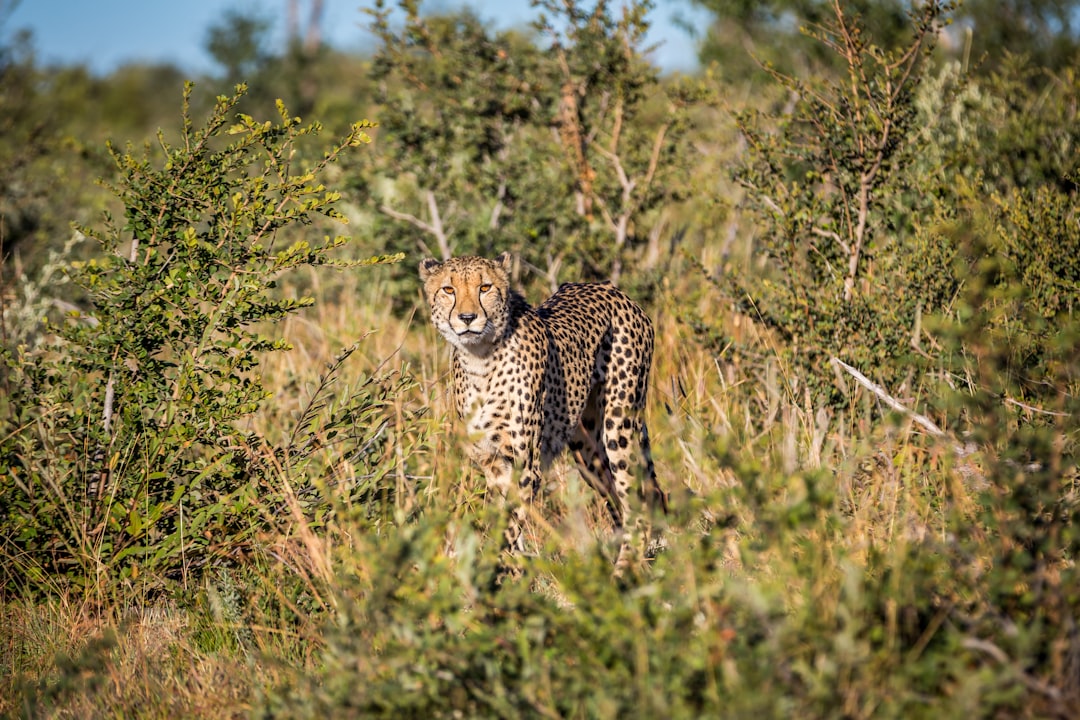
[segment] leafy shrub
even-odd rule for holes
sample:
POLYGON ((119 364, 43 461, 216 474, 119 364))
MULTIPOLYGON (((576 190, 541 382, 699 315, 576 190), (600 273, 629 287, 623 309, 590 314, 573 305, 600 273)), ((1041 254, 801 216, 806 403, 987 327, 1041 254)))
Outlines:
MULTIPOLYGON (((231 97, 220 97, 204 127, 195 127, 188 113, 189 84, 184 95, 183 131, 174 145, 159 133, 160 165, 149 154, 111 151, 121 178, 114 190, 125 207, 122 227, 107 219, 105 230, 81 229, 99 242, 103 255, 72 267, 71 277, 92 303, 88 312, 73 312, 51 330, 56 336, 34 349, 20 348, 8 355, 0 466, 0 537, 4 537, 4 588, 32 589, 45 580, 99 589, 121 579, 154 588, 168 578, 189 580, 206 567, 242 552, 284 491, 275 478, 304 462, 313 447, 347 427, 343 436, 365 450, 350 459, 361 466, 377 466, 381 458, 368 414, 378 414, 403 381, 388 377, 359 387, 342 401, 325 425, 314 422, 317 412, 303 415, 293 433, 277 444, 244 427, 270 396, 260 378, 260 358, 290 346, 265 334, 267 326, 314 302, 312 298, 287 298, 275 293, 275 278, 292 269, 333 263, 329 254, 348 240, 341 236, 311 242, 294 231, 322 217, 345 221, 333 206, 339 195, 319 184, 318 175, 343 154, 368 142, 369 123, 361 122, 316 161, 307 163, 304 143, 319 134, 319 124, 303 125, 279 104, 279 120, 259 122, 244 114, 229 122, 244 88, 231 97)), ((355 266, 386 262, 396 258, 374 257, 355 266)))
POLYGON ((915 213, 924 207, 922 179, 914 170, 918 156, 919 117, 915 91, 925 71, 927 55, 950 7, 931 1, 911 11, 912 36, 897 50, 875 46, 856 19, 836 5, 834 17, 812 34, 842 60, 846 70, 840 77, 804 81, 774 72, 774 76, 792 95, 791 115, 769 118, 748 110, 737 119, 748 144, 748 154, 736 176, 746 190, 748 207, 761 222, 761 251, 766 264, 765 278, 726 277, 732 297, 782 338, 782 356, 815 395, 835 404, 844 396, 832 382, 828 360, 835 356, 876 372, 887 387, 897 387, 907 372, 905 365, 919 312, 939 311, 954 289, 949 279, 951 248, 941 245, 939 235, 915 235, 915 213))
POLYGON ((952 425, 968 427, 966 439, 979 454, 964 469, 979 492, 970 516, 955 518, 956 542, 948 550, 954 567, 956 610, 950 615, 966 649, 979 662, 999 674, 1000 690, 987 700, 1012 714, 1069 715, 1080 695, 1080 633, 1075 620, 1080 614, 1075 559, 1080 552, 1077 454, 1080 438, 1080 363, 1075 353, 1080 329, 1073 307, 1078 286, 1073 252, 1077 240, 1075 196, 1049 186, 1030 192, 1017 192, 976 213, 956 234, 969 270, 955 319, 939 319, 934 330, 943 344, 956 391, 941 390, 937 406, 952 425))
MULTIPOLYGON (((646 574, 612 583, 609 563, 598 551, 570 552, 531 560, 521 578, 493 586, 498 546, 484 542, 460 522, 431 512, 415 524, 391 528, 380 537, 358 537, 338 554, 337 600, 323 627, 324 648, 308 670, 297 668, 267 693, 256 715, 267 717, 623 717, 627 716, 686 718, 709 716, 822 717, 842 711, 854 717, 937 716, 1014 707, 1018 695, 993 690, 1016 685, 1012 667, 990 663, 966 634, 955 576, 966 555, 932 536, 920 541, 897 534, 867 548, 844 540, 857 522, 839 517, 824 473, 789 475, 744 463, 734 467, 738 488, 704 497, 701 506, 753 512, 755 524, 739 528, 738 556, 746 566, 732 564, 722 528, 679 535, 646 574), (445 552, 447 527, 456 539, 453 556, 445 552)), ((979 582, 967 592, 986 590, 979 582)))
POLYGON ((579 278, 617 278, 632 258, 655 264, 665 223, 659 218, 665 203, 689 191, 688 134, 696 122, 692 110, 712 101, 706 84, 687 80, 664 83, 643 56, 649 3, 634 2, 619 14, 606 2, 588 10, 577 3, 539 2, 535 41, 515 31, 492 32, 471 12, 424 18, 416 2, 403 1, 404 27, 394 28, 385 2, 375 3, 372 28, 381 41, 374 59, 374 76, 383 89, 378 180, 360 189, 378 215, 388 248, 443 257, 514 249, 531 269, 556 287, 564 268, 579 278))

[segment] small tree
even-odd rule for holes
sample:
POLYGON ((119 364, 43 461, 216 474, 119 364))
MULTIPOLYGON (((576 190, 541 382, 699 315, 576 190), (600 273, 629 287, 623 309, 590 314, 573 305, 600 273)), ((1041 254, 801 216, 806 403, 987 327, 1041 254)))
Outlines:
POLYGON ((554 286, 564 262, 571 261, 580 275, 618 279, 627 260, 660 241, 662 205, 685 189, 686 132, 691 126, 691 110, 709 99, 704 85, 687 82, 661 83, 656 70, 643 58, 649 1, 631 3, 618 12, 606 1, 587 11, 577 2, 536 2, 541 11, 534 24, 540 45, 515 32, 492 33, 472 13, 424 18, 414 0, 400 3, 407 19, 402 30, 392 29, 386 5, 377 2, 372 26, 382 43, 374 64, 384 90, 380 146, 388 181, 372 189, 374 204, 386 219, 392 248, 443 256, 514 248, 554 286))
POLYGON ((426 18, 420 16, 417 2, 401 2, 406 21, 400 32, 390 25, 389 10, 381 0, 372 11, 372 29, 382 42, 374 60, 374 76, 381 89, 380 168, 388 177, 385 187, 376 188, 372 199, 378 212, 390 221, 385 224, 389 247, 441 257, 494 250, 509 223, 519 227, 538 216, 527 212, 522 193, 533 170, 529 162, 534 153, 520 153, 531 142, 547 147, 548 141, 533 132, 547 111, 536 74, 541 54, 516 32, 492 34, 472 12, 426 18))
POLYGON ((648 14, 654 5, 647 0, 629 3, 616 15, 608 2, 599 2, 590 13, 576 3, 538 0, 535 4, 543 10, 535 25, 549 41, 559 96, 557 126, 561 143, 573 180, 575 212, 589 223, 590 230, 583 248, 591 259, 591 266, 618 283, 624 264, 636 248, 656 244, 663 225, 658 215, 663 203, 678 197, 688 188, 686 133, 692 126, 691 109, 712 102, 712 91, 705 84, 679 80, 661 86, 655 67, 645 60, 644 36, 649 27, 648 14))
POLYGON ((918 152, 917 108, 914 93, 924 70, 924 61, 944 23, 950 6, 935 0, 912 10, 912 36, 900 50, 887 50, 873 44, 859 24, 834 1, 832 21, 806 30, 840 57, 847 69, 839 80, 807 82, 773 71, 773 76, 790 92, 795 104, 790 115, 770 119, 776 131, 757 113, 743 113, 736 120, 749 145, 746 160, 736 176, 747 192, 747 204, 762 225, 761 248, 769 263, 764 283, 732 276, 733 292, 785 340, 785 356, 815 390, 839 400, 836 388, 829 388, 829 357, 840 356, 859 366, 876 368, 887 385, 902 380, 906 369, 895 361, 908 354, 920 312, 936 310, 949 299, 950 285, 935 276, 950 276, 950 250, 940 244, 942 237, 913 233, 913 214, 922 201, 917 173, 911 171, 918 152))
POLYGON ((266 43, 271 24, 268 18, 259 14, 242 12, 237 10, 227 10, 220 23, 213 25, 208 29, 204 43, 205 49, 223 69, 226 81, 232 83, 249 82, 267 62, 269 58, 266 43))

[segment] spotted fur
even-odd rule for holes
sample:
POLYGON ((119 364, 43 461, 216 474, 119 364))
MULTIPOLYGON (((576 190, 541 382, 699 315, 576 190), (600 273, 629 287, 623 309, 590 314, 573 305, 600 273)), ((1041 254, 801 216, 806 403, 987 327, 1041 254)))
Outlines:
MULTIPOLYGON (((454 403, 470 437, 469 454, 484 472, 489 485, 506 497, 513 486, 515 468, 519 469, 518 486, 528 502, 539 488, 543 470, 562 452, 569 449, 581 467, 584 476, 606 501, 617 529, 620 533, 629 519, 628 495, 636 465, 642 465, 644 482, 639 494, 666 510, 666 498, 657 481, 643 415, 653 348, 654 331, 645 311, 611 283, 566 283, 535 310, 510 285, 511 256, 506 252, 494 260, 464 256, 440 263, 430 258, 421 262, 419 270, 434 326, 453 347, 454 403)), ((521 509, 518 505, 507 540, 513 548, 519 544, 521 509)))

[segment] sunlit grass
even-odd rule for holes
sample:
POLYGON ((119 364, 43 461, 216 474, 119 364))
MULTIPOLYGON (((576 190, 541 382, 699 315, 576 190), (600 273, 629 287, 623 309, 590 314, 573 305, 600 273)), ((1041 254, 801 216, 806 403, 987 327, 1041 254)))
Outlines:
MULTIPOLYGON (((266 508, 266 528, 235 568, 208 572, 179 599, 141 598, 132 586, 114 593, 115 601, 78 607, 56 598, 33 603, 15 600, 4 606, 3 666, 12 683, 0 697, 0 711, 18 714, 24 700, 48 716, 236 717, 274 706, 296 716, 317 716, 349 696, 334 676, 389 689, 402 679, 402 654, 445 641, 469 653, 468 637, 485 637, 494 616, 513 630, 531 622, 585 624, 603 637, 621 624, 638 636, 640 688, 623 694, 652 693, 654 709, 686 714, 676 692, 648 670, 687 643, 701 653, 699 704, 777 716, 789 709, 834 709, 859 718, 918 702, 918 660, 937 640, 942 620, 909 593, 937 571, 914 562, 930 543, 947 543, 949 513, 971 513, 974 491, 955 467, 951 451, 926 440, 909 422, 871 422, 876 403, 858 391, 843 411, 816 406, 762 338, 759 362, 738 364, 723 359, 678 318, 678 301, 702 281, 688 271, 661 293, 655 307, 657 338, 647 414, 659 478, 672 497, 671 514, 656 521, 662 537, 653 559, 638 566, 624 596, 609 573, 613 542, 606 510, 568 462, 557 463, 527 525, 526 586, 510 578, 502 591, 492 591, 500 514, 485 497, 481 475, 464 458, 461 433, 448 400, 448 353, 422 312, 394 310, 386 298, 412 268, 403 264, 371 274, 313 275, 302 282, 321 302, 278 328, 294 349, 266 357, 262 376, 272 398, 253 424, 263 435, 288 434, 342 348, 361 343, 339 370, 330 397, 375 377, 406 373, 418 382, 392 400, 393 416, 420 418, 393 428, 390 507, 375 520, 349 494, 359 480, 351 463, 328 444, 313 465, 323 479, 280 474, 286 505, 266 508), (327 511, 315 513, 297 493, 314 481, 327 511), (763 687, 776 702, 759 699, 763 687)), ((531 702, 540 714, 565 711, 556 691, 538 684, 531 702)), ((707 296, 700 303, 731 332, 746 332, 745 320, 708 306, 707 296)), ((979 690, 959 690, 953 707, 976 707, 979 690)), ((357 703, 373 711, 372 689, 355 688, 357 703)), ((426 662, 443 663, 435 646, 426 662)), ((447 702, 475 708, 465 696, 447 702)))

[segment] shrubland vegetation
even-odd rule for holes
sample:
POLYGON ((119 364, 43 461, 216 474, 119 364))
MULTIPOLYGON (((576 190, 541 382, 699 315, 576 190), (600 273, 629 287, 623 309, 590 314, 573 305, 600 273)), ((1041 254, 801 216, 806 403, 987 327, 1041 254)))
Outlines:
POLYGON ((533 29, 497 30, 470 13, 429 14, 412 1, 368 13, 378 44, 371 58, 295 44, 275 54, 262 18, 229 13, 206 36, 223 72, 188 85, 176 68, 129 66, 104 77, 36 62, 31 38, 6 33, 0 53, 0 242, 3 247, 0 394, 0 713, 28 717, 554 717, 1074 717, 1080 710, 1080 584, 1077 577, 1080 241, 1075 4, 941 5, 703 2, 718 18, 702 56, 719 60, 692 77, 664 77, 643 52, 651 5, 539 1, 533 29), (420 306, 414 262, 424 256, 504 251, 518 254, 517 281, 533 301, 564 280, 614 278, 647 306, 658 330, 648 414, 659 476, 673 496, 651 559, 614 580, 606 515, 573 468, 559 465, 530 523, 520 575, 497 582, 501 515, 464 457, 446 395, 448 359, 420 306))

